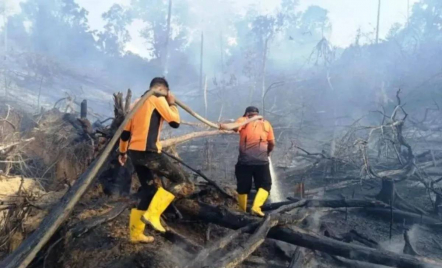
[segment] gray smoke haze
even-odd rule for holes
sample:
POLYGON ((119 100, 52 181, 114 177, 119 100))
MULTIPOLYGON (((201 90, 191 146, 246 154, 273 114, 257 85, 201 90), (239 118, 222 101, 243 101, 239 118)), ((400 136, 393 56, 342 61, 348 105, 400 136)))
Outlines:
POLYGON ((76 97, 76 102, 87 97, 98 113, 111 115, 111 93, 132 88, 136 97, 146 90, 151 77, 165 75, 170 82, 171 88, 177 95, 196 110, 214 121, 238 118, 248 105, 257 105, 277 129, 278 140, 283 141, 295 135, 298 142, 319 144, 330 132, 320 134, 325 128, 338 129, 362 117, 364 123, 378 123, 383 117, 379 114, 369 112, 383 106, 388 115, 394 107, 396 90, 401 87, 403 100, 409 112, 418 118, 425 112, 422 107, 431 106, 442 93, 438 84, 442 67, 441 38, 441 7, 438 0, 408 1, 411 5, 384 3, 380 12, 379 39, 376 38, 377 5, 361 0, 359 6, 349 13, 349 1, 282 0, 278 1, 224 1, 126 0, 112 2, 79 0, 39 0, 17 1, 6 0, 1 12, 6 26, 2 28, 2 50, 1 77, 4 96, 29 95, 25 99, 33 105, 51 106, 56 100, 69 94, 76 97), (362 10, 366 11, 359 20, 354 17, 362 10), (145 50, 142 56, 130 51, 135 51, 145 50), (207 95, 207 109, 204 99, 207 95))

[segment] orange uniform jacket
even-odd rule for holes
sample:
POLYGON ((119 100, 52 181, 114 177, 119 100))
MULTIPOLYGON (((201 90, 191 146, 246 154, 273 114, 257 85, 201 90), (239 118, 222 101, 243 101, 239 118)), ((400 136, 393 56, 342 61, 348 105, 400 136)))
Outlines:
POLYGON ((127 150, 156 152, 160 153, 162 148, 160 141, 160 134, 164 119, 168 122, 171 127, 178 128, 180 123, 180 118, 178 110, 175 105, 169 105, 164 97, 150 96, 135 114, 126 126, 121 136, 119 149, 121 153, 127 152, 127 150))
MULTIPOLYGON (((264 120, 258 120, 249 123, 239 128, 238 131, 240 135, 239 157, 238 162, 239 164, 248 165, 262 165, 268 163, 268 141, 274 141, 274 134, 273 129, 271 125, 268 121, 264 120)), ((244 122, 248 118, 242 117, 235 122, 240 123, 244 122)))

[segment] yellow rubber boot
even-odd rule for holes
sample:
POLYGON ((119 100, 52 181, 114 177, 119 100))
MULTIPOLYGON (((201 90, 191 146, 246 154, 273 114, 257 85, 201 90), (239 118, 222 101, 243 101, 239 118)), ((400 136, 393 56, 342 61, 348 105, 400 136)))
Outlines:
POLYGON ((135 243, 150 243, 154 241, 154 237, 150 236, 145 236, 144 233, 145 225, 141 220, 142 215, 145 211, 134 209, 132 209, 130 215, 129 231, 130 235, 130 242, 135 243))
POLYGON ((159 187, 150 204, 148 210, 144 214, 141 219, 144 223, 150 225, 156 230, 160 232, 164 233, 166 232, 165 228, 161 224, 160 218, 162 214, 171 203, 174 200, 175 196, 161 187, 159 187))
POLYGON ((267 199, 269 195, 269 192, 261 188, 259 188, 257 193, 256 194, 251 211, 252 214, 255 215, 263 217, 266 215, 262 212, 261 207, 265 202, 267 199))
POLYGON ((241 210, 241 211, 246 212, 247 206, 247 194, 238 194, 238 203, 241 210))

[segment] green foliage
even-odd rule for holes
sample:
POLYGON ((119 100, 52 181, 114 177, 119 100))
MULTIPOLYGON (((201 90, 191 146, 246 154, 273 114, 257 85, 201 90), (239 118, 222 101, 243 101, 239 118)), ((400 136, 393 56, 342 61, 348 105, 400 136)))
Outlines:
POLYGON ((410 20, 410 27, 413 27, 419 30, 422 34, 428 38, 440 38, 440 34, 442 27, 442 2, 438 0, 422 0, 416 4, 413 8, 413 14, 410 20))
POLYGON ((101 50, 107 54, 113 56, 117 56, 124 53, 124 44, 132 40, 131 39, 127 26, 132 22, 132 18, 128 11, 124 10, 120 5, 114 4, 109 10, 102 15, 103 18, 106 22, 103 32, 98 33, 99 38, 97 42, 101 50))
POLYGON ((300 31, 304 34, 308 34, 311 36, 319 36, 322 38, 327 33, 331 32, 331 24, 328 18, 328 11, 318 6, 309 6, 307 10, 303 13, 300 19, 299 27, 300 31))
POLYGON ((22 2, 21 7, 23 11, 23 18, 33 24, 30 34, 30 43, 35 51, 46 54, 65 59, 75 59, 82 58, 83 55, 93 53, 95 49, 93 36, 88 27, 87 20, 87 11, 79 6, 72 0, 37 0, 33 1, 22 2), (55 34, 58 38, 53 38, 55 34))
MULTIPOLYGON (((377 44, 363 44, 363 32, 355 33, 357 39, 352 46, 344 50, 337 50, 329 40, 332 29, 328 11, 318 6, 310 6, 303 12, 296 12, 299 0, 281 0, 280 5, 270 12, 264 13, 252 5, 243 10, 237 8, 238 2, 231 0, 172 0, 170 32, 168 28, 169 0, 132 0, 129 6, 114 5, 102 15, 106 25, 102 31, 91 31, 88 26, 87 11, 77 5, 74 0, 34 0, 21 3, 21 13, 11 16, 8 22, 9 38, 26 50, 41 56, 31 58, 53 58, 80 67, 86 72, 93 70, 105 75, 115 87, 137 85, 144 89, 152 77, 163 74, 166 51, 169 56, 167 77, 173 85, 178 85, 187 94, 194 96, 196 105, 203 103, 198 100, 201 35, 204 32, 204 44, 203 75, 208 75, 210 97, 215 98, 216 119, 221 105, 225 112, 234 113, 244 107, 236 107, 258 100, 253 97, 253 91, 262 85, 265 76, 267 85, 280 80, 293 81, 302 74, 303 79, 310 81, 308 85, 300 85, 305 91, 298 89, 298 84, 287 82, 283 90, 276 87, 269 96, 267 106, 272 107, 271 103, 282 103, 281 107, 274 105, 272 112, 281 115, 283 108, 302 94, 304 101, 315 103, 314 107, 327 107, 327 98, 334 97, 331 88, 342 94, 336 102, 343 113, 351 113, 352 109, 364 109, 376 103, 380 91, 392 99, 397 87, 404 87, 404 98, 416 97, 427 100, 432 98, 430 93, 411 93, 426 88, 432 94, 437 91, 437 75, 442 68, 442 0, 422 0, 414 6, 408 23, 392 27, 386 39, 377 44), (135 20, 144 24, 141 35, 150 53, 149 60, 124 50, 131 39, 127 28, 135 20), (231 101, 222 104, 221 96, 231 101), (263 72, 265 58, 267 63, 263 72), (360 105, 353 103, 364 102, 360 105)), ((296 108, 289 108, 292 113, 296 108)))

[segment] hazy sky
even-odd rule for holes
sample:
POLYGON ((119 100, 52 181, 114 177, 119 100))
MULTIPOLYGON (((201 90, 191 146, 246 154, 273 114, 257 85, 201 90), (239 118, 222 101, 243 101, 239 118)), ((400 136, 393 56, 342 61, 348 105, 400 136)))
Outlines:
MULTIPOLYGON (((299 11, 305 10, 309 5, 318 5, 328 10, 333 28, 331 36, 329 37, 332 43, 337 46, 345 47, 354 41, 357 29, 361 28, 363 32, 368 32, 374 29, 376 25, 377 4, 378 0, 300 0, 299 11)), ((419 0, 382 0, 381 14, 380 35, 381 38, 385 37, 392 25, 397 22, 402 23, 406 22, 407 16, 407 1, 409 1, 410 7, 419 0)), ((130 0, 76 0, 76 2, 89 11, 89 21, 91 29, 101 29, 104 23, 101 18, 101 14, 109 9, 115 3, 126 5, 130 4, 130 0)), ((143 56, 147 55, 145 48, 144 42, 139 36, 139 31, 142 27, 142 23, 135 21, 130 28, 130 32, 133 40, 125 48, 143 56)), ((250 4, 254 3, 260 6, 262 10, 273 10, 278 4, 278 0, 235 0, 236 5, 240 8, 244 8, 250 4)), ((17 0, 7 0, 11 6, 17 8, 17 0)))
MULTIPOLYGON (((366 32, 371 31, 376 25, 377 5, 378 1, 374 0, 300 0, 299 11, 304 10, 311 5, 317 5, 329 10, 329 14, 333 27, 332 35, 329 38, 334 45, 344 47, 353 42, 358 28, 366 32)), ((407 1, 409 1, 410 6, 419 0, 382 0, 381 17, 380 38, 384 37, 388 32, 392 25, 397 22, 402 23, 406 22, 407 14, 407 1)), ((104 25, 100 14, 107 10, 113 3, 128 4, 131 0, 75 0, 89 11, 89 20, 92 28, 99 29, 104 25)), ((138 35, 138 31, 142 27, 139 22, 135 22, 131 27, 131 33, 133 40, 128 44, 127 49, 145 56, 146 54, 143 41, 138 35)), ((271 10, 278 5, 278 0, 235 0, 239 7, 244 7, 252 3, 258 4, 264 10, 271 10)))

